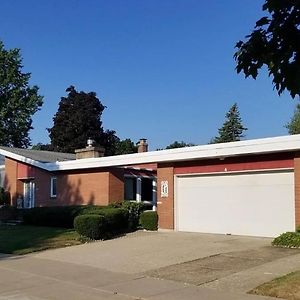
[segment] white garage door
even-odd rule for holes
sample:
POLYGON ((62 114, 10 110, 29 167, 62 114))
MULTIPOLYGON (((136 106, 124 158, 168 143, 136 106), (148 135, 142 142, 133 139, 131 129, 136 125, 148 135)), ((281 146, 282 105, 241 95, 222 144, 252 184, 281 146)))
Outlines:
POLYGON ((251 173, 243 174, 201 176, 176 176, 175 216, 175 225, 177 230, 210 233, 215 233, 245 235, 273 237, 287 231, 295 230, 295 222, 294 185, 294 175, 292 171, 286 172, 251 173))

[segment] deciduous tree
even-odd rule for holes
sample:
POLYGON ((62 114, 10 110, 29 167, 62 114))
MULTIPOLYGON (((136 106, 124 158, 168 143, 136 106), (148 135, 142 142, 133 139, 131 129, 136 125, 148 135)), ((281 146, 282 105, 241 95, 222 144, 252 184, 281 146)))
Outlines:
POLYGON ((259 71, 263 66, 267 67, 269 74, 272 78, 273 84, 279 95, 286 89, 293 98, 300 95, 300 0, 266 0, 263 6, 263 10, 267 14, 257 21, 254 29, 250 35, 247 35, 245 41, 239 41, 236 45, 237 50, 234 55, 236 62, 236 69, 238 73, 243 72, 246 78, 250 76, 256 79, 259 71))
POLYGON ((75 86, 71 86, 66 91, 68 93, 67 97, 62 97, 60 101, 57 113, 53 116, 53 127, 48 129, 52 145, 55 151, 73 153, 75 149, 84 148, 89 138, 93 139, 97 145, 107 146, 107 136, 104 131, 102 125, 101 117, 105 107, 97 97, 95 92, 91 92, 87 93, 82 91, 80 92, 76 91, 75 86))
POLYGON ((289 134, 293 135, 294 134, 300 134, 300 104, 297 104, 296 108, 292 117, 289 123, 285 126, 288 130, 289 134))
POLYGON ((28 147, 30 144, 29 130, 33 129, 32 124, 32 117, 37 110, 42 106, 43 101, 43 97, 39 95, 37 86, 30 86, 29 82, 31 75, 30 73, 24 73, 22 70, 22 60, 20 52, 20 49, 15 49, 5 50, 3 42, 0 41, 0 144, 5 146, 22 147, 20 148, 28 147))

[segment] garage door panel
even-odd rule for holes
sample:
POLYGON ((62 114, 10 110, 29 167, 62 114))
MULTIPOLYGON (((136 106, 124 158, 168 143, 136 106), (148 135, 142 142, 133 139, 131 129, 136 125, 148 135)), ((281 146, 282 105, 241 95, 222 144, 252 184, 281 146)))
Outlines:
POLYGON ((196 176, 178 177, 176 183, 176 229, 183 231, 189 231, 219 233, 224 233, 260 236, 275 236, 285 231, 294 230, 295 218, 293 172, 275 172, 271 173, 263 173, 231 175, 207 176, 196 176))

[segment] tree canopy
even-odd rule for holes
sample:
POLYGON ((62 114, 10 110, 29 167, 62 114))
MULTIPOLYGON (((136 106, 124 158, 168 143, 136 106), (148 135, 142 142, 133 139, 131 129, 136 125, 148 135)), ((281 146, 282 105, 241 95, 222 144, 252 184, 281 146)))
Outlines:
POLYGON ((5 50, 3 42, 0 41, 0 144, 5 146, 22 147, 20 148, 28 147, 30 144, 29 130, 33 129, 32 124, 32 117, 37 110, 43 105, 43 97, 38 94, 38 87, 29 85, 31 74, 22 72, 22 60, 20 52, 20 49, 15 49, 5 50))
POLYGON ((68 93, 67 97, 61 97, 58 110, 53 119, 53 127, 48 129, 51 143, 46 145, 39 143, 33 147, 34 149, 56 151, 73 153, 77 149, 86 147, 87 140, 90 138, 95 141, 95 145, 102 146, 105 148, 105 156, 134 153, 137 152, 137 148, 130 139, 121 140, 116 134, 115 130, 104 130, 101 121, 102 114, 106 107, 101 102, 97 97, 95 92, 91 92, 87 93, 82 91, 78 92, 73 85, 66 90, 68 93))
POLYGON ((266 0, 263 6, 263 10, 268 14, 257 21, 254 29, 250 35, 247 35, 245 41, 239 41, 236 45, 237 50, 234 56, 236 63, 236 69, 238 73, 243 72, 246 78, 250 76, 256 79, 259 71, 263 66, 267 67, 269 74, 272 78, 273 84, 279 95, 286 89, 293 98, 300 95, 300 0, 266 0))
POLYGON ((288 129, 289 134, 293 135, 294 134, 300 134, 300 104, 297 104, 296 108, 295 109, 294 113, 290 121, 290 123, 289 121, 285 127, 288 129))
POLYGON ((226 114, 226 118, 224 123, 222 127, 218 129, 218 136, 212 139, 210 143, 221 143, 237 141, 242 140, 240 139, 244 137, 244 131, 248 130, 247 129, 242 123, 242 119, 241 119, 237 104, 238 103, 234 103, 232 107, 230 109, 226 114))
POLYGON ((105 133, 102 126, 101 116, 105 108, 105 107, 96 96, 95 92, 86 93, 82 91, 78 93, 73 85, 65 90, 68 92, 67 97, 61 97, 58 110, 53 119, 53 127, 48 129, 52 145, 55 151, 73 153, 75 149, 84 148, 89 138, 93 139, 97 145, 107 146, 106 144, 107 135, 112 136, 112 134, 105 133))
POLYGON ((165 149, 172 149, 179 148, 188 147, 195 146, 195 144, 191 143, 187 143, 183 141, 179 142, 180 141, 174 141, 174 142, 167 146, 165 149))

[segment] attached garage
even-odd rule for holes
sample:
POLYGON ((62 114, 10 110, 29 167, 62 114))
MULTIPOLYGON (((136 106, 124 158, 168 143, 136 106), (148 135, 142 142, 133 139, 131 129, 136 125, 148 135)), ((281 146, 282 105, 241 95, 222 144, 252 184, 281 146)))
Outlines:
POLYGON ((276 171, 244 172, 235 172, 227 174, 179 175, 175 176, 175 196, 175 201, 174 205, 175 213, 175 230, 183 231, 244 235, 274 237, 285 231, 293 231, 295 228, 295 203, 294 170, 278 170, 276 171))

